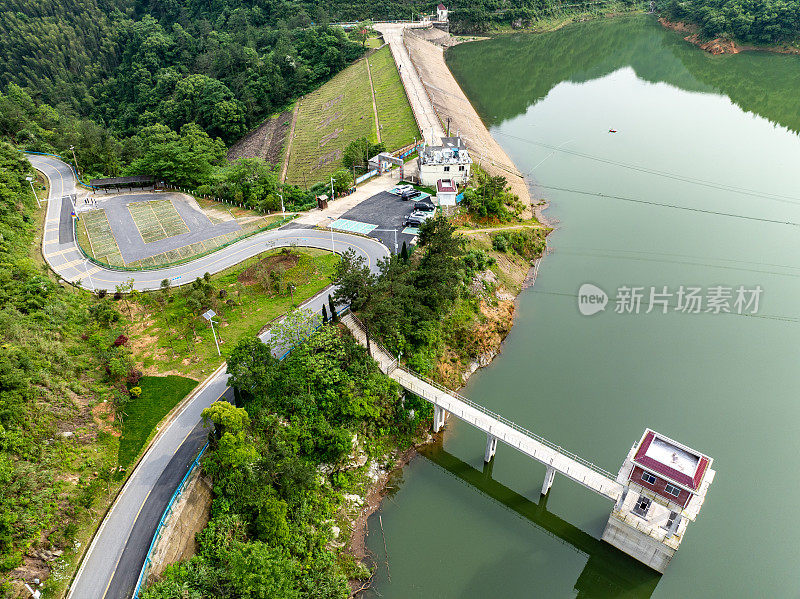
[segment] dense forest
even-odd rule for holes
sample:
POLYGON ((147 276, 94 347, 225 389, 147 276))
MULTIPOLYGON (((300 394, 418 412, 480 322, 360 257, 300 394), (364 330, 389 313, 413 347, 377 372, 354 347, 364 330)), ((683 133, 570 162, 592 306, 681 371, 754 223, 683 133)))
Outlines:
POLYGON ((313 9, 283 1, 264 6, 244 2, 202 3, 185 0, 168 3, 128 2, 124 0, 40 0, 32 4, 9 0, 0 0, 0 92, 0 135, 24 149, 62 153, 74 145, 80 169, 88 175, 119 175, 142 154, 142 133, 155 126, 164 126, 178 135, 191 122, 210 138, 229 145, 266 117, 327 80, 365 52, 363 46, 339 27, 327 25, 329 18, 322 8, 313 9))
POLYGON ((658 6, 670 19, 687 21, 698 24, 704 34, 711 38, 724 37, 757 44, 774 44, 796 40, 800 34, 800 0, 661 0, 658 6))

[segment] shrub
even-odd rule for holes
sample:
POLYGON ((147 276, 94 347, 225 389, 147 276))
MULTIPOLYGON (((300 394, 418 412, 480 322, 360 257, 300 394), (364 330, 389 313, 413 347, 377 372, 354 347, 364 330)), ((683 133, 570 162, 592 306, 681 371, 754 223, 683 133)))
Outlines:
POLYGON ((136 386, 140 380, 143 375, 142 371, 135 369, 131 369, 128 374, 126 381, 129 386, 136 386))
POLYGON ((129 389, 129 393, 132 398, 136 398, 140 397, 142 393, 142 389, 138 386, 135 386, 129 389))
POLYGON ((98 297, 102 299, 106 297, 107 295, 107 290, 105 289, 100 289, 98 292, 98 297))
POLYGON ((124 346, 128 341, 128 337, 123 334, 120 334, 115 340, 113 343, 114 348, 115 347, 124 346))

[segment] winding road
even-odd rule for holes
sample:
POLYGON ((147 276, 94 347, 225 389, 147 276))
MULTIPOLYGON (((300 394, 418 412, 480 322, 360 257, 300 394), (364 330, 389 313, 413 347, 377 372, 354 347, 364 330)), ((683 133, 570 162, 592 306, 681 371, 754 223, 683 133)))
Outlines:
MULTIPOLYGON (((185 398, 178 410, 162 425, 155 439, 126 482, 95 535, 72 584, 66 599, 128 599, 132 594, 158 523, 170 499, 207 437, 201 419, 202 410, 218 399, 233 395, 227 383, 226 365, 224 364, 185 398)), ((49 179, 50 189, 42 247, 45 260, 60 277, 92 290, 111 289, 132 279, 137 290, 158 289, 163 278, 173 279, 173 286, 189 283, 206 272, 215 273, 272 248, 292 245, 328 249, 334 244, 337 253, 351 249, 365 258, 371 269, 377 270, 378 261, 389 255, 389 250, 374 239, 347 234, 313 229, 280 229, 259 233, 211 254, 181 265, 155 270, 130 272, 103 268, 88 260, 78 247, 74 238, 72 214, 76 183, 71 167, 58 159, 46 156, 28 155, 30 163, 49 179)), ((330 288, 304 303, 302 307, 318 313, 326 302, 330 288)), ((259 338, 267 342, 270 335, 268 331, 259 338)))
POLYGON ((54 157, 28 154, 27 158, 33 166, 49 179, 50 191, 42 247, 43 256, 48 265, 62 278, 91 290, 105 289, 111 291, 133 279, 135 289, 141 291, 158 289, 162 280, 171 278, 173 287, 189 283, 208 272, 214 274, 274 247, 300 246, 324 249, 334 249, 339 254, 351 248, 366 259, 370 267, 376 269, 378 260, 388 255, 388 249, 376 240, 340 232, 331 232, 315 229, 284 228, 258 233, 217 251, 187 263, 155 270, 137 271, 118 270, 103 268, 86 258, 76 243, 72 220, 73 204, 76 193, 76 181, 70 166, 54 157))

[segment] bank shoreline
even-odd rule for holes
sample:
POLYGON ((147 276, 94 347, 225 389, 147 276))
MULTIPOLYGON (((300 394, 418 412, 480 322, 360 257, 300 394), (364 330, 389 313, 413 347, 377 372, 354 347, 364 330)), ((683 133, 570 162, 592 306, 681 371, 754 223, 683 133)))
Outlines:
MULTIPOLYGON (((553 228, 543 214, 550 204, 542 198, 534 201, 533 187, 490 133, 446 65, 443 47, 449 47, 448 41, 442 41, 441 31, 429 29, 405 29, 403 43, 437 116, 442 123, 449 122, 451 133, 455 131, 462 137, 482 168, 491 174, 505 176, 512 191, 525 203, 524 219, 534 218, 547 227, 553 228), (425 39, 426 32, 431 32, 438 38, 436 43, 425 39)), ((450 374, 457 375, 460 383, 457 390, 461 389, 475 372, 489 365, 502 350, 502 346, 513 327, 518 298, 522 291, 533 286, 538 268, 546 250, 523 266, 510 260, 508 270, 519 277, 521 283, 517 289, 511 290, 499 283, 493 292, 496 310, 483 310, 487 303, 481 299, 479 310, 490 326, 497 325, 495 330, 503 333, 491 335, 488 347, 472 361, 450 374)), ((350 537, 343 551, 360 563, 370 559, 372 563, 371 572, 377 565, 376 557, 370 554, 366 546, 369 518, 380 510, 383 501, 391 491, 389 482, 420 454, 418 449, 442 440, 446 429, 436 434, 428 433, 409 448, 392 452, 392 467, 379 470, 379 476, 369 485, 359 514, 351 523, 350 537)), ((369 581, 350 579, 351 597, 359 596, 370 587, 369 581)), ((437 365, 437 372, 442 376, 444 358, 437 365)), ((448 355, 450 348, 445 348, 444 356, 448 355)), ((476 322, 476 329, 482 324, 476 322)))
POLYGON ((741 52, 768 52, 777 54, 800 55, 800 47, 781 45, 761 46, 741 43, 727 37, 705 38, 701 33, 700 27, 693 23, 681 21, 671 21, 664 17, 659 17, 658 21, 663 27, 685 35, 682 39, 713 55, 732 54, 737 54, 741 52))

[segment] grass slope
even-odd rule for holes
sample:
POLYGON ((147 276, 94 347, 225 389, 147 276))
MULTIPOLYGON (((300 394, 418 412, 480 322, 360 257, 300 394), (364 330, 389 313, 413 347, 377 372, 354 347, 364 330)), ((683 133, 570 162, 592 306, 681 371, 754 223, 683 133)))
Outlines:
POLYGON ((372 111, 372 97, 365 60, 359 60, 340 73, 320 88, 301 100, 287 173, 287 183, 301 185, 325 180, 341 166, 343 151, 349 143, 364 136, 373 141, 377 140, 372 111))
POLYGON ((412 143, 421 137, 419 130, 389 47, 385 46, 369 57, 371 71, 375 92, 378 115, 382 141, 389 151, 401 148, 412 143))
POLYGON ((172 375, 163 377, 145 376, 141 378, 138 384, 142 391, 140 397, 130 399, 124 409, 121 437, 119 443, 118 462, 121 467, 126 468, 134 461, 152 433, 154 428, 169 412, 182 399, 198 385, 197 381, 179 376, 172 375))
POLYGON ((130 336, 134 357, 146 374, 171 374, 176 372, 202 379, 218 366, 242 336, 254 336, 268 323, 318 293, 330 283, 338 257, 326 251, 308 248, 291 251, 292 261, 279 260, 274 256, 284 256, 283 250, 270 250, 237 266, 212 276, 211 281, 217 291, 203 308, 211 307, 218 314, 221 357, 217 356, 216 348, 210 327, 190 305, 188 288, 172 290, 168 302, 159 303, 157 294, 142 294, 132 312, 132 332, 130 336), (220 299, 219 290, 224 290, 226 296, 220 299))
MULTIPOLYGON (((332 173, 340 168, 344 149, 354 140, 363 137, 377 141, 372 103, 372 95, 365 59, 361 59, 340 73, 320 88, 301 100, 288 166, 286 181, 291 184, 306 185, 327 180, 332 173)), ((420 134, 393 58, 387 45, 369 57, 382 141, 390 152, 412 143, 420 134)))

